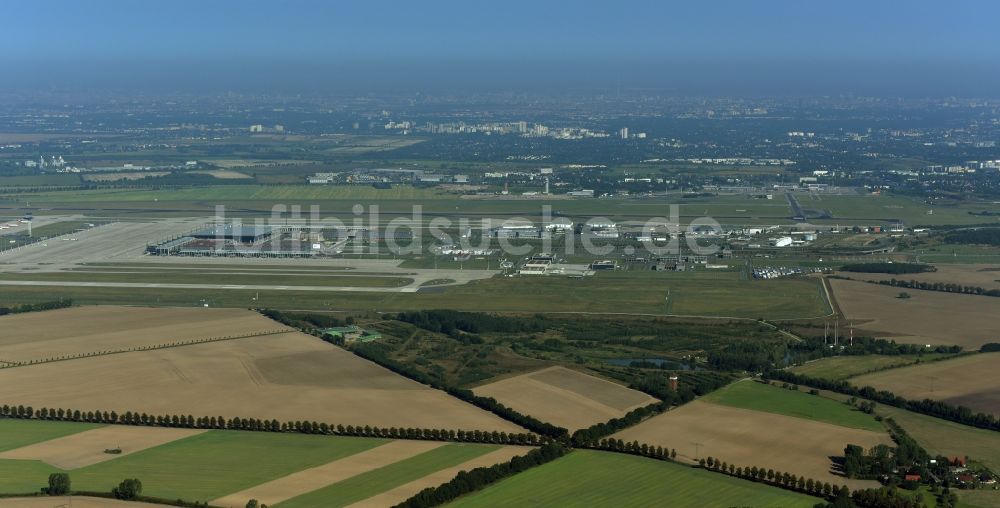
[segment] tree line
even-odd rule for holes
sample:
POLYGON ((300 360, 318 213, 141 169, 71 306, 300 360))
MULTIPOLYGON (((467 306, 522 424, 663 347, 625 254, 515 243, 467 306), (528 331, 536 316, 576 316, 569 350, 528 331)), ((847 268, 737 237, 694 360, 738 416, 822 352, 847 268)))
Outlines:
POLYGON ((963 285, 955 283, 933 282, 925 282, 913 280, 894 279, 877 281, 870 280, 866 282, 884 285, 912 289, 935 291, 983 296, 1000 297, 1000 289, 988 289, 978 286, 963 285))
POLYGON ((160 504, 193 508, 206 508, 210 505, 206 502, 189 502, 181 499, 171 500, 146 496, 142 496, 143 484, 138 478, 128 478, 122 481, 108 492, 72 491, 70 474, 63 472, 59 473, 51 473, 48 478, 47 486, 41 488, 41 494, 51 496, 77 495, 82 496, 104 498, 111 498, 129 501, 140 501, 155 504, 160 504))
POLYGON ((970 229, 949 232, 941 238, 945 243, 954 244, 972 244, 1000 246, 1000 229, 993 227, 994 228, 970 229))
POLYGON ((917 263, 855 263, 841 266, 839 270, 848 272, 863 273, 907 274, 920 273, 936 271, 936 268, 932 265, 917 263))
POLYGON ((669 409, 670 404, 665 402, 659 402, 632 410, 620 418, 613 418, 606 422, 601 422, 584 429, 579 429, 572 434, 571 439, 572 446, 585 447, 594 447, 600 438, 608 436, 626 428, 633 426, 652 416, 657 415, 669 409))
POLYGON ((788 344, 781 342, 772 342, 774 343, 748 341, 733 343, 724 348, 710 351, 708 355, 708 364, 719 370, 731 370, 757 372, 784 365, 788 344))
POLYGON ((262 315, 280 323, 300 329, 307 325, 317 328, 328 328, 337 327, 354 324, 354 318, 349 316, 345 319, 341 319, 335 316, 327 314, 285 312, 272 309, 257 309, 262 315))
POLYGON ((71 307, 74 301, 70 299, 61 299, 54 301, 42 302, 31 304, 23 304, 10 307, 0 307, 0 315, 16 314, 21 313, 41 311, 52 310, 71 307))
POLYGON ((784 489, 824 498, 836 498, 851 492, 847 486, 840 486, 787 472, 776 471, 772 469, 754 466, 742 467, 719 460, 712 457, 699 459, 699 465, 710 471, 716 472, 739 478, 766 484, 784 489))
POLYGON ((221 416, 159 415, 128 411, 120 414, 114 411, 86 411, 59 408, 55 409, 42 408, 35 410, 31 406, 17 405, 3 405, 0 409, 0 417, 23 419, 29 419, 162 427, 313 434, 398 439, 447 441, 515 445, 538 445, 549 440, 532 433, 511 433, 496 431, 416 428, 341 425, 305 420, 280 422, 276 420, 237 417, 227 418, 221 416))
POLYGON ((1000 430, 1000 421, 992 414, 976 413, 964 406, 956 406, 939 401, 929 399, 917 400, 908 400, 891 392, 883 390, 877 390, 871 386, 857 387, 846 381, 835 381, 819 378, 815 378, 782 370, 773 370, 764 374, 764 379, 772 379, 806 385, 815 388, 828 390, 852 396, 864 398, 880 403, 947 420, 966 425, 991 430, 1000 430))
POLYGON ((532 450, 522 456, 516 456, 509 461, 486 467, 477 468, 470 471, 461 471, 451 480, 439 486, 425 489, 399 504, 395 508, 425 508, 443 505, 461 496, 481 489, 491 484, 529 469, 555 460, 563 456, 571 450, 561 443, 553 442, 532 450))
POLYGON ((598 440, 582 442, 580 446, 600 450, 640 456, 660 460, 674 460, 677 455, 676 450, 657 446, 650 445, 636 441, 628 442, 614 438, 603 438, 598 440))
POLYGON ((671 389, 669 383, 669 373, 657 372, 644 372, 640 375, 628 377, 622 375, 616 371, 601 370, 606 374, 629 383, 629 388, 641 391, 672 405, 679 405, 691 401, 697 396, 705 395, 731 383, 737 377, 732 374, 712 371, 684 371, 680 374, 677 392, 671 389))
POLYGON ((873 489, 869 489, 857 490, 853 492, 851 500, 854 504, 849 506, 858 506, 870 508, 924 508, 924 503, 920 499, 906 495, 893 488, 883 488, 873 489))
POLYGON ((886 356, 915 355, 924 355, 929 353, 958 354, 962 352, 962 346, 946 345, 933 346, 929 348, 923 345, 909 344, 901 344, 892 340, 863 336, 855 336, 852 344, 841 343, 838 348, 828 347, 833 338, 825 338, 821 336, 804 336, 802 341, 789 344, 788 349, 790 364, 798 364, 824 357, 843 356, 881 355, 886 356))
POLYGON ((550 326, 549 319, 540 314, 529 318, 517 318, 503 317, 487 313, 477 312, 468 312, 449 310, 427 310, 423 311, 400 312, 396 316, 397 320, 412 324, 428 331, 449 334, 456 330, 474 334, 490 332, 513 333, 528 333, 544 331, 550 326))

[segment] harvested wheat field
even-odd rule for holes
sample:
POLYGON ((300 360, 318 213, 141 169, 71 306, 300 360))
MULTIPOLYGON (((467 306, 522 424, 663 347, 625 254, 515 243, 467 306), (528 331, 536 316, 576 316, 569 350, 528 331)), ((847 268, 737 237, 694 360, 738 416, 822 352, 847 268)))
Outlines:
POLYGON ((243 507, 248 499, 256 499, 264 504, 273 505, 297 496, 394 463, 445 445, 445 442, 423 441, 391 441, 391 442, 320 466, 304 470, 212 501, 211 505, 227 507, 243 507))
POLYGON ((885 434, 770 413, 730 407, 699 401, 694 401, 650 419, 636 426, 617 433, 613 437, 627 441, 634 441, 676 449, 679 459, 691 462, 710 456, 740 466, 752 466, 763 467, 854 488, 879 486, 875 481, 849 480, 832 472, 831 456, 842 456, 846 444, 856 444, 868 448, 880 443, 891 444, 889 436, 885 434))
POLYGON ((988 289, 1000 289, 1000 266, 985 264, 935 264, 936 271, 911 274, 901 274, 897 275, 878 273, 837 272, 837 275, 848 277, 857 280, 874 280, 878 281, 895 279, 906 281, 915 280, 920 282, 954 284, 959 284, 965 286, 976 286, 988 289))
POLYGON ((40 497, 16 498, 0 498, 0 508, 161 508, 165 505, 103 498, 74 496, 70 497, 58 497, 38 496, 40 497))
POLYGON ((513 457, 526 454, 531 448, 515 446, 506 446, 497 450, 475 458, 456 466, 437 471, 417 480, 407 483, 377 495, 350 505, 349 508, 382 508, 388 506, 396 506, 425 489, 435 487, 446 483, 456 477, 459 472, 466 471, 510 461, 513 457))
POLYGON ((1000 367, 1000 353, 984 353, 883 371, 850 379, 852 383, 859 386, 869 385, 881 390, 886 390, 909 399, 931 399, 968 407, 975 411, 1000 415, 1000 377, 995 374, 1000 367))
POLYGON ((542 370, 505 379, 474 388, 475 394, 494 398, 503 404, 523 413, 552 424, 566 428, 572 431, 622 416, 632 409, 653 403, 658 401, 643 393, 600 378, 562 367, 551 367, 542 370))
POLYGON ((999 341, 1000 333, 997 328, 995 316, 1000 315, 1000 298, 919 290, 909 290, 861 282, 829 279, 837 302, 846 318, 855 322, 855 334, 889 338, 901 343, 948 345, 958 345, 968 349, 977 349, 985 343, 999 341), (911 298, 898 298, 899 293, 906 291, 911 298))
POLYGON ((0 317, 0 361, 19 362, 146 346, 151 346, 184 341, 208 339, 229 336, 238 336, 290 329, 255 312, 243 309, 201 308, 159 308, 96 306, 90 306, 10 315, 0 317))
POLYGON ((250 417, 283 421, 306 420, 340 424, 523 432, 520 428, 492 414, 399 375, 300 331, 279 334, 118 354, 0 369, 0 399, 9 404, 125 412, 129 410, 154 414, 189 414, 197 416, 250 417))
POLYGON ((218 179, 251 179, 251 176, 240 172, 224 169, 219 170, 204 170, 190 171, 189 174, 199 174, 211 176, 218 179))
POLYGON ((117 458, 204 432, 205 430, 173 428, 120 426, 114 425, 86 431, 34 444, 0 453, 0 459, 38 460, 64 470, 74 469, 117 458), (105 449, 121 449, 120 454, 108 454, 105 449))

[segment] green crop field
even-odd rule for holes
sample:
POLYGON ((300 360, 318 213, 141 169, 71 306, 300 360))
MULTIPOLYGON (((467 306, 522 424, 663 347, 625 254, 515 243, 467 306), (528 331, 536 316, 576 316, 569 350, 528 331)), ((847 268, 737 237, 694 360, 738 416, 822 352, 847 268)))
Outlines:
POLYGON ((1000 505, 1000 491, 985 489, 977 490, 958 490, 959 500, 957 508, 995 508, 1000 505))
MULTIPOLYGON (((378 439, 228 431, 210 431, 112 460, 70 471, 74 489, 107 492, 124 478, 139 478, 143 483, 145 494, 168 499, 211 500, 307 468, 313 467, 375 447, 387 441, 378 439)), ((36 491, 45 484, 48 474, 59 470, 39 462, 5 459, 0 461, 0 492, 26 492, 36 491)))
POLYGON ((40 461, 20 460, 12 460, 0 459, 0 492, 7 494, 34 494, 41 488, 47 485, 47 479, 50 474, 60 470, 40 461))
POLYGON ((404 484, 417 480, 437 471, 458 465, 490 452, 498 448, 494 446, 459 444, 449 444, 384 467, 367 472, 328 486, 293 498, 275 505, 281 508, 322 508, 344 506, 363 500, 404 484))
POLYGON ((930 353, 921 355, 906 355, 888 356, 876 355, 854 356, 839 356, 820 359, 790 369, 793 373, 819 378, 834 380, 843 380, 864 374, 892 368, 910 365, 921 362, 932 361, 951 356, 947 354, 930 353))
POLYGON ((591 451, 575 451, 567 456, 504 480, 483 490, 464 497, 449 505, 456 508, 468 508, 505 506, 520 507, 594 507, 659 506, 703 508, 741 506, 772 507, 811 507, 820 502, 819 499, 751 482, 676 464, 620 454, 591 451))
POLYGON ((820 208, 828 210, 832 213, 834 219, 819 221, 828 224, 842 222, 846 219, 861 222, 875 223, 895 219, 901 220, 908 226, 924 225, 971 224, 994 221, 987 218, 976 216, 969 213, 985 210, 998 211, 998 205, 991 203, 972 203, 957 205, 928 205, 920 200, 906 196, 889 195, 823 196, 821 201, 808 201, 800 199, 800 204, 807 209, 820 208))
MULTIPOLYGON (((34 228, 31 235, 35 238, 40 238, 53 237, 91 228, 90 224, 95 224, 91 221, 79 220, 69 220, 67 221, 62 221, 34 228)), ((26 230, 21 232, 26 235, 26 230)))
POLYGON ((871 416, 840 402, 802 392, 751 381, 744 381, 734 383, 724 388, 711 393, 701 399, 709 402, 747 409, 768 412, 812 420, 853 428, 878 432, 884 432, 883 426, 871 416))
POLYGON ((1000 263, 1000 248, 995 246, 983 245, 951 244, 939 244, 920 248, 904 252, 915 257, 919 262, 928 263, 953 264, 986 263, 1000 263))
MULTIPOLYGON (((740 280, 739 272, 718 272, 704 274, 694 273, 668 279, 663 283, 667 293, 668 313, 679 315, 747 317, 751 318, 788 319, 825 316, 831 311, 818 279, 801 277, 769 280, 740 280)), ((657 281, 657 277, 638 272, 652 284, 657 281)))
POLYGON ((45 239, 67 234, 90 228, 93 223, 89 221, 70 220, 72 221, 61 221, 34 228, 33 229, 29 238, 27 226, 22 226, 13 233, 8 233, 0 237, 0 250, 16 247, 45 239))
POLYGON ((51 421, 41 421, 10 419, 0 419, 0 452, 10 450, 29 445, 100 427, 100 424, 88 424, 51 421))

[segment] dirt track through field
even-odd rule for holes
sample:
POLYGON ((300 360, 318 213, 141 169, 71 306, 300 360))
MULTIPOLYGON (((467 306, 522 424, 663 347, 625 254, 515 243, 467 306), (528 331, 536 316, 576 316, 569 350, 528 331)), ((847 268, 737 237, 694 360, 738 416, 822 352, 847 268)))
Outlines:
POLYGON ((0 453, 0 459, 38 460, 64 470, 70 470, 114 459, 150 448, 205 432, 204 430, 151 427, 138 427, 111 425, 94 429, 0 453), (121 454, 107 454, 103 450, 121 448, 121 454))
POLYGON ((212 505, 237 508, 245 506, 248 499, 257 499, 261 504, 273 505, 292 498, 391 464, 445 445, 443 442, 416 441, 395 441, 316 467, 297 472, 212 501, 212 505))
POLYGON ((867 449, 879 443, 892 444, 889 435, 770 413, 741 409, 699 401, 694 401, 618 433, 612 437, 626 441, 634 441, 676 449, 679 460, 695 463, 698 458, 712 457, 740 466, 768 468, 854 488, 878 486, 877 482, 853 480, 832 473, 830 456, 843 456, 844 447, 848 444, 857 444, 867 449))
POLYGON ((410 498, 424 489, 438 486, 452 480, 460 471, 468 471, 481 467, 488 467, 503 462, 507 462, 513 457, 527 453, 532 448, 513 446, 507 446, 476 458, 454 467, 448 468, 435 472, 420 479, 397 487, 362 501, 349 505, 348 508, 381 508, 389 506, 394 506, 410 498))
POLYGON ((551 367, 542 370, 505 379, 474 388, 476 395, 492 397, 518 411, 570 430, 574 430, 622 416, 630 410, 656 402, 654 398, 642 393, 603 379, 561 367, 551 367))

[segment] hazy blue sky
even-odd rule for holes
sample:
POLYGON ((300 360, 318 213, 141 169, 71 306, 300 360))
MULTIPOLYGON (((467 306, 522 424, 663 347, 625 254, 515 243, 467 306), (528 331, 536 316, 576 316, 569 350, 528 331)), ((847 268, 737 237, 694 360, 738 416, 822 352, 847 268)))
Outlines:
POLYGON ((27 84, 63 86, 68 82, 90 85, 129 82, 142 87, 159 81, 177 87, 194 73, 204 87, 248 85, 295 87, 388 85, 489 87, 547 85, 582 88, 612 85, 673 88, 728 87, 759 91, 802 88, 830 91, 904 88, 917 92, 957 93, 996 90, 1000 84, 1000 43, 997 36, 1000 2, 992 1, 724 1, 433 1, 253 1, 28 0, 4 2, 0 31, 0 71, 0 87, 27 84))

